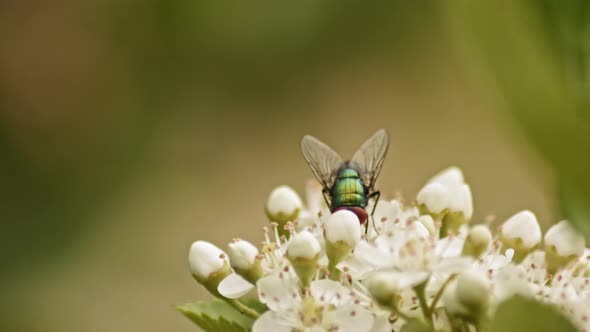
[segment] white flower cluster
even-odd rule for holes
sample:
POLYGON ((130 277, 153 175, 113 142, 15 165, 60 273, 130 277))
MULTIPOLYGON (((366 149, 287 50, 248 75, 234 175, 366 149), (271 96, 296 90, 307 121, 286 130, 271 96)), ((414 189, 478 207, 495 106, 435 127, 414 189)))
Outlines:
POLYGON ((218 297, 233 301, 255 290, 259 301, 270 309, 257 318, 252 328, 254 332, 311 331, 398 331, 408 322, 418 320, 435 331, 476 330, 481 321, 487 319, 501 302, 516 294, 554 305, 573 321, 582 331, 590 331, 590 265, 584 239, 565 221, 555 224, 543 235, 535 215, 527 210, 519 212, 506 220, 495 234, 484 224, 470 225, 473 212, 471 192, 459 169, 452 167, 440 173, 427 183, 417 196, 416 204, 404 205, 401 200, 378 201, 374 217, 361 226, 356 214, 343 209, 331 214, 323 202, 321 191, 317 184, 309 184, 306 207, 292 189, 283 185, 271 193, 266 209, 272 225, 265 228, 265 240, 259 248, 244 240, 235 239, 228 245, 228 254, 204 241, 194 242, 189 257, 191 271, 194 277, 218 297))

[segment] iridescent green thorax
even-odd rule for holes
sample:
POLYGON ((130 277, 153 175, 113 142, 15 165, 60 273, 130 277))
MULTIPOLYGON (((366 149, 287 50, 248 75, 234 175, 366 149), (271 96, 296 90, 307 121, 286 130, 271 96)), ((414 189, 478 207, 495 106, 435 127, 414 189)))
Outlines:
POLYGON ((340 170, 338 174, 332 190, 332 210, 345 206, 359 206, 365 208, 367 201, 364 185, 357 171, 353 168, 345 167, 340 170))

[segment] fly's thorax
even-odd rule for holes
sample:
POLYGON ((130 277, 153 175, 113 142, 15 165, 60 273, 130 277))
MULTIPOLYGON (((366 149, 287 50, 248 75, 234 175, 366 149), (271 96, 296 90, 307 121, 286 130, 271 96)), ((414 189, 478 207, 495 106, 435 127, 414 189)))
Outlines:
POLYGON ((352 168, 343 168, 338 173, 336 180, 332 189, 332 209, 334 210, 343 206, 353 206, 366 207, 366 193, 364 185, 359 175, 358 171, 352 168))
POLYGON ((337 178, 338 180, 345 179, 360 179, 360 176, 358 171, 353 168, 349 167, 342 167, 338 172, 337 178))

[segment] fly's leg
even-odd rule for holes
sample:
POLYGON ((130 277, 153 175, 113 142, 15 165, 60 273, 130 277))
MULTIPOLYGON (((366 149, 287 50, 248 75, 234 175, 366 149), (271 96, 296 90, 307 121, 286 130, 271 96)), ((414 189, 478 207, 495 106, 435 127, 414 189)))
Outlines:
MULTIPOLYGON (((372 193, 367 197, 369 199, 374 198, 374 203, 370 216, 372 225, 376 233, 379 235, 379 233, 375 225, 374 216, 377 204, 380 198, 380 193, 381 192, 377 191, 372 193)), ((365 234, 369 233, 368 232, 368 229, 369 227, 367 223, 365 230, 365 234)))
POLYGON ((329 198, 329 194, 328 192, 325 188, 322 190, 322 194, 325 201, 326 205, 331 212, 331 206, 329 198))

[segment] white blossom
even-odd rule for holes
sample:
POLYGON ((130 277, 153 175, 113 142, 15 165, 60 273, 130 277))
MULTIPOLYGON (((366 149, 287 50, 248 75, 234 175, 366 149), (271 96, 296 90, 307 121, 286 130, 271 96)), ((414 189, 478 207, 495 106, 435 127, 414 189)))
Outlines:
POLYGON ((270 310, 257 319, 253 327, 252 332, 301 331, 370 331, 372 327, 374 318, 371 312, 356 303, 349 290, 337 282, 330 280, 317 280, 312 282, 308 294, 301 294, 296 281, 293 277, 287 274, 267 276, 260 280, 257 286, 260 300, 268 306, 270 310))
POLYGON ((292 236, 288 244, 287 251, 287 256, 290 258, 296 258, 313 259, 320 254, 321 248, 320 244, 313 234, 307 231, 302 231, 292 236))
POLYGON ((433 177, 421 190, 416 197, 419 204, 424 204, 429 211, 435 213, 440 213, 446 210, 454 212, 461 212, 467 220, 471 219, 473 212, 473 207, 470 187, 464 182, 464 178, 460 169, 456 167, 450 167, 433 177))
POLYGON ((334 243, 342 242, 352 248, 361 240, 361 226, 358 217, 353 212, 346 210, 340 210, 329 216, 325 224, 325 233, 327 241, 334 243))
POLYGON ((450 330, 452 324, 461 319, 468 330, 473 330, 480 319, 491 316, 501 303, 513 295, 518 295, 551 305, 568 317, 583 331, 590 331, 590 249, 585 248, 584 237, 565 221, 550 227, 544 238, 544 246, 540 246, 543 236, 537 219, 531 211, 524 210, 510 217, 496 230, 485 225, 468 225, 474 211, 471 191, 459 169, 453 166, 433 177, 418 193, 417 204, 405 204, 403 199, 371 201, 366 208, 368 215, 375 208, 374 218, 368 218, 366 232, 354 213, 343 209, 331 214, 324 200, 321 186, 315 182, 307 186, 306 204, 286 185, 272 191, 265 210, 273 222, 264 228, 264 240, 259 247, 238 238, 228 245, 228 255, 210 243, 198 240, 191 246, 189 257, 190 271, 201 284, 218 297, 228 299, 229 304, 250 292, 269 308, 256 319, 252 328, 253 332, 308 331, 358 331, 381 332, 404 329, 407 318, 430 322, 436 331, 450 330))
POLYGON ((540 227, 536 217, 530 210, 524 210, 517 213, 504 222, 501 229, 502 235, 505 239, 514 240, 518 239, 524 248, 528 249, 532 248, 540 243, 542 236, 540 227))
POLYGON ((210 275, 219 271, 228 263, 227 255, 220 249, 211 243, 204 241, 196 241, 191 246, 189 253, 189 264, 191 273, 200 278, 205 279, 209 278, 210 275))
POLYGON ((237 268, 247 270, 253 265, 255 260, 259 253, 258 249, 253 245, 250 242, 239 239, 237 239, 228 244, 228 250, 231 266, 237 268))
POLYGON ((266 210, 268 215, 272 221, 283 222, 295 219, 302 208, 303 204, 298 194, 291 188, 283 185, 276 188, 270 193, 266 206, 266 210))
POLYGON ((567 221, 564 220, 554 225, 546 232, 544 240, 546 246, 554 247, 557 254, 562 257, 576 256, 577 257, 581 256, 584 252, 585 248, 585 242, 584 237, 575 230, 567 221))

